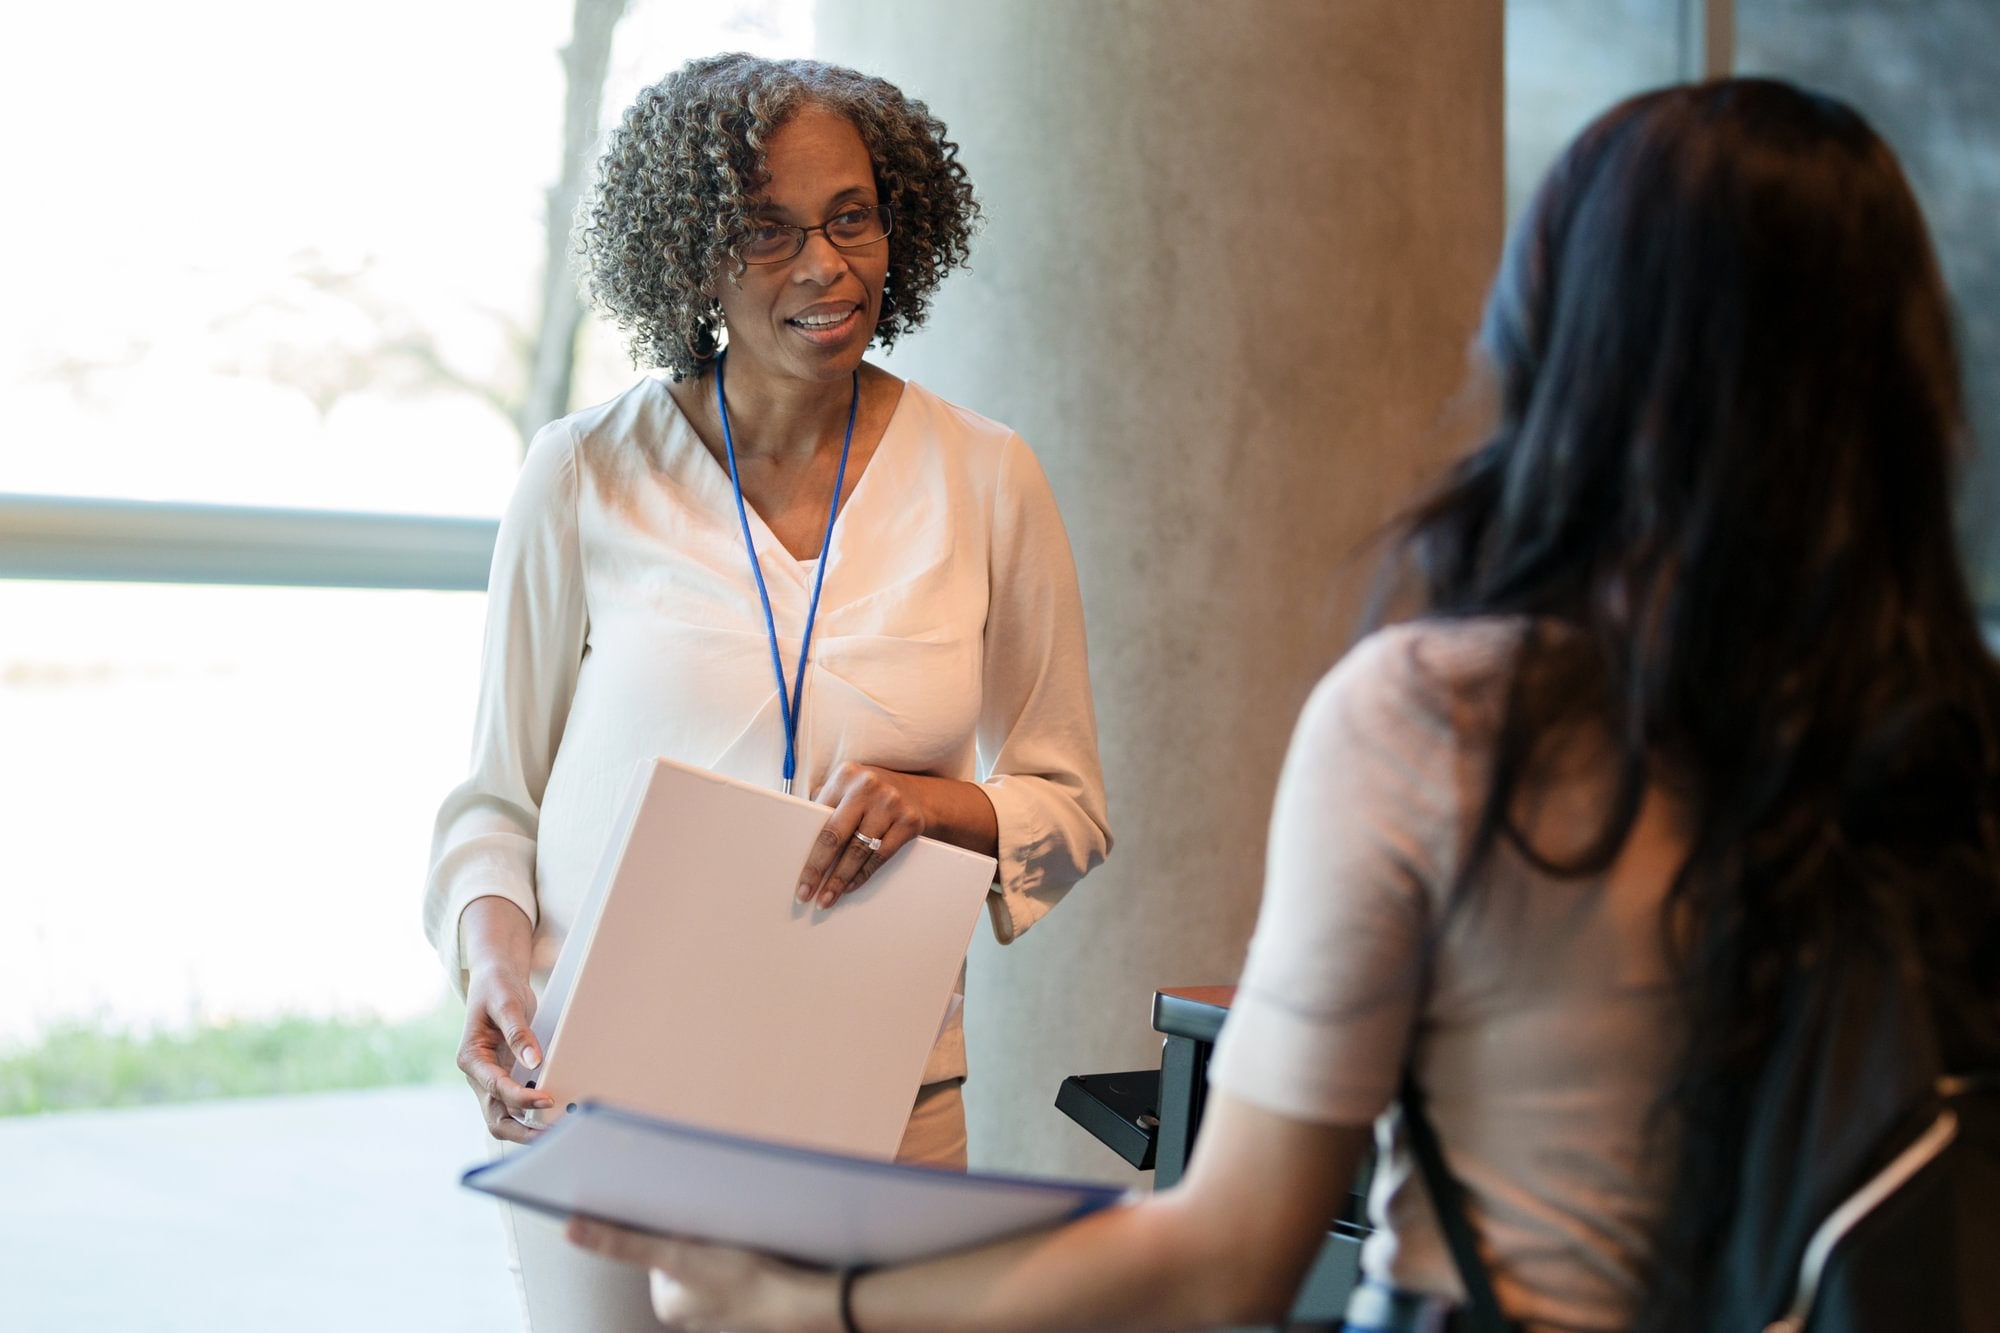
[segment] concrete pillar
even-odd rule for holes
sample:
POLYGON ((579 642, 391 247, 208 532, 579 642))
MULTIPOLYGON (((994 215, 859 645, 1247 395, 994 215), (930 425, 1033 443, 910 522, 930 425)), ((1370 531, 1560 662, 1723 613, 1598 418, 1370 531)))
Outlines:
POLYGON ((1368 583, 1370 560, 1355 550, 1456 444, 1442 411, 1464 381, 1466 344, 1498 252, 1503 208, 1500 0, 980 0, 821 0, 818 54, 886 77, 927 103, 949 126, 988 211, 971 270, 946 284, 929 327, 887 361, 893 370, 1022 431, 1049 471, 1077 549, 1116 843, 1112 858, 1036 929, 1005 950, 983 938, 974 949, 968 999, 972 1157, 976 1166, 1141 1180, 1051 1107, 1063 1075, 1151 1066, 1159 1057, 1147 1010, 1156 986, 1233 981, 1257 910, 1269 801, 1291 725, 1307 691, 1346 645, 1368 583))

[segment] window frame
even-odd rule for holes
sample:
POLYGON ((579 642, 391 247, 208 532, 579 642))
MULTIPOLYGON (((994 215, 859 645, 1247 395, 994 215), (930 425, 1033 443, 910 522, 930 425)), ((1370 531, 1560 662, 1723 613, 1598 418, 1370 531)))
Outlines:
POLYGON ((498 519, 139 501, 0 492, 0 579, 475 591, 485 591, 498 519))

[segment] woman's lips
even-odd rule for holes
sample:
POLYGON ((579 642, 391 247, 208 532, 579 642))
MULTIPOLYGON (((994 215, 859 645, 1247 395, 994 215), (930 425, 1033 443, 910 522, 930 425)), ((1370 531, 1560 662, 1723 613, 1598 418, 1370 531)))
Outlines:
POLYGON ((841 306, 824 306, 811 308, 786 320, 786 324, 809 340, 821 344, 835 344, 843 341, 853 332, 861 317, 861 306, 852 304, 841 306))

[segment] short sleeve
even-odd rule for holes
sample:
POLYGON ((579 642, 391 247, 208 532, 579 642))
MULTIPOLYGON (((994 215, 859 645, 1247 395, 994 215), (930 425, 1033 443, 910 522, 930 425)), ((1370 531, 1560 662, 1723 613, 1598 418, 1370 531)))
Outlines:
POLYGON ((1420 667, 1417 632, 1402 626, 1364 639, 1319 685, 1301 714, 1279 782, 1269 840, 1264 898, 1244 971, 1209 1072, 1217 1087, 1271 1110, 1309 1121, 1354 1125, 1373 1121, 1395 1098, 1424 988, 1425 941, 1433 913, 1453 875, 1459 846, 1458 767, 1449 711, 1420 667))

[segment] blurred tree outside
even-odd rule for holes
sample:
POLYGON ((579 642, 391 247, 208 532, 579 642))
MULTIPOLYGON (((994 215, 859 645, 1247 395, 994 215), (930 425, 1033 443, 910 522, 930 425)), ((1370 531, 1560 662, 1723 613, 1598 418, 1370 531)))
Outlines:
POLYGON ((511 415, 524 446, 542 425, 566 413, 570 408, 578 334, 585 312, 570 265, 570 232, 575 209, 589 182, 614 34, 627 6, 627 0, 574 0, 572 35, 561 53, 565 74, 563 150, 558 177, 546 192, 546 239, 541 311, 529 355, 524 386, 511 415))
MULTIPOLYGON (((561 154, 544 195, 544 241, 538 296, 531 312, 475 302, 425 283, 373 251, 334 253, 316 244, 297 248, 272 272, 235 275, 221 304, 210 304, 203 326, 210 368, 221 374, 283 386, 303 394, 323 419, 351 394, 419 395, 440 390, 469 394, 512 424, 524 448, 539 426, 569 411, 583 308, 570 265, 570 228, 574 209, 590 181, 614 36, 629 0, 573 0, 570 37, 557 53, 563 74, 561 154), (468 324, 484 336, 466 337, 468 324)), ((49 348, 36 368, 37 376, 89 397, 104 373, 129 369, 158 354, 160 337, 128 336, 114 345, 49 348)))

